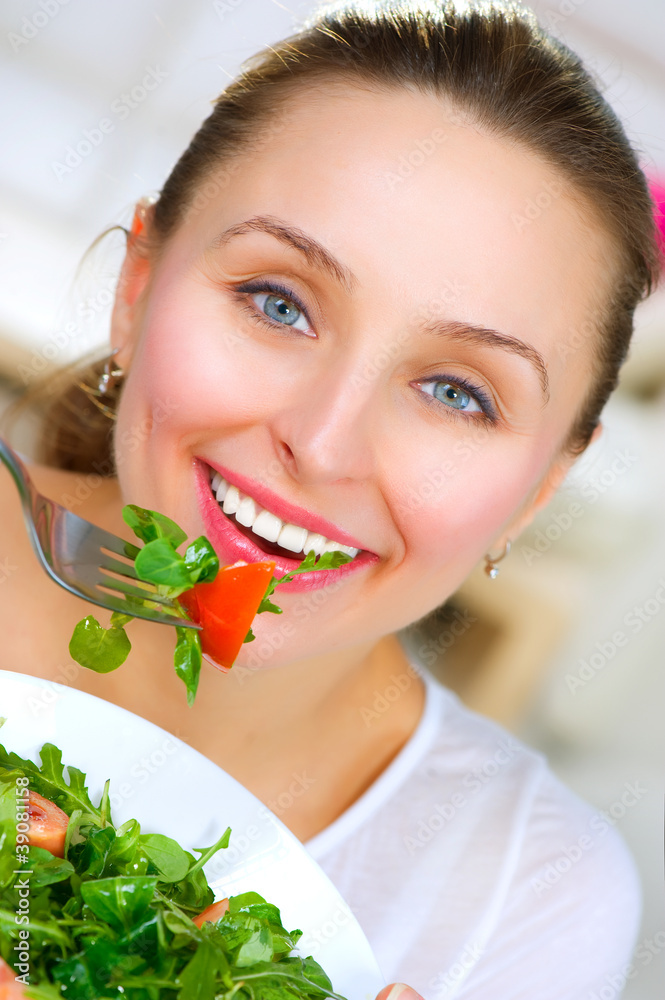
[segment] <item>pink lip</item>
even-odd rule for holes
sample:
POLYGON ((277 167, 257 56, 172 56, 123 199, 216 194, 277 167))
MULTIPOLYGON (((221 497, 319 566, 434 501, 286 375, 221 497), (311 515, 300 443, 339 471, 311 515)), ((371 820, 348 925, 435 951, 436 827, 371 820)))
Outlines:
MULTIPOLYGON (((299 558, 289 558, 267 554, 237 529, 234 523, 224 515, 210 488, 207 466, 215 469, 229 482, 286 521, 297 523, 308 529, 345 544, 361 549, 360 543, 347 533, 332 523, 304 509, 290 504, 275 495, 263 485, 228 470, 216 462, 195 458, 196 489, 199 505, 208 535, 223 564, 229 564, 241 560, 248 562, 275 561, 275 575, 283 575, 295 569, 303 561, 299 558)), ((335 569, 302 574, 279 589, 285 592, 300 592, 327 586, 377 561, 379 557, 368 551, 360 551, 353 561, 335 569)))

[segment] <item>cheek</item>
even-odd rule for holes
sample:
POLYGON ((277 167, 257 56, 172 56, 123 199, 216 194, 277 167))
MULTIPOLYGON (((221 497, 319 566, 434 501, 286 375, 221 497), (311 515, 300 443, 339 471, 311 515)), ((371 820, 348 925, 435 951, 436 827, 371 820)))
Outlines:
POLYGON ((412 448, 402 456, 400 480, 394 491, 394 515, 404 539, 408 556, 417 562, 427 577, 443 576, 454 566, 455 572, 465 576, 485 552, 495 537, 519 508, 542 472, 543 454, 540 448, 525 448, 524 439, 516 440, 480 425, 456 432, 454 427, 438 449, 436 459, 419 454, 412 448))
POLYGON ((266 364, 230 307, 221 308, 216 298, 199 292, 160 297, 155 289, 152 306, 146 318, 120 409, 116 437, 116 446, 119 462, 126 453, 137 450, 132 428, 143 426, 144 432, 139 436, 148 449, 153 445, 176 460, 178 441, 183 445, 223 427, 226 432, 266 420, 279 388, 279 371, 274 365, 266 364))

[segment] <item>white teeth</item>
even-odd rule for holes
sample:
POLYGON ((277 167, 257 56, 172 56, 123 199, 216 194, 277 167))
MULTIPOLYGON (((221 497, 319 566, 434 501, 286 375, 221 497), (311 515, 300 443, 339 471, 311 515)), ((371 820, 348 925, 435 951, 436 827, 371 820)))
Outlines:
POLYGON ((323 536, 321 534, 310 532, 307 537, 303 546, 303 551, 306 553, 313 550, 317 556, 323 552, 327 539, 323 536))
POLYGON ((260 536, 271 542, 276 543, 282 529, 283 523, 279 518, 264 509, 258 515, 252 526, 252 530, 260 536))
POLYGON ((251 528, 261 508, 257 508, 257 506, 252 498, 246 496, 241 499, 239 504, 235 513, 236 520, 243 525, 251 528))
POLYGON ((227 491, 223 504, 224 513, 229 514, 233 514, 237 510, 240 500, 240 495, 238 490, 235 486, 230 485, 227 491))
POLYGON ((278 544, 287 549, 294 552, 301 552, 308 534, 307 529, 295 525, 291 523, 287 523, 281 529, 278 540, 278 544))
POLYGON ((319 533, 313 532, 293 523, 285 523, 275 515, 259 506, 252 498, 242 493, 234 486, 229 484, 219 473, 215 472, 210 481, 211 488, 226 515, 234 514, 237 521, 244 526, 251 528, 255 534, 292 552, 305 554, 312 550, 318 556, 325 552, 340 551, 354 558, 360 550, 328 539, 319 533))

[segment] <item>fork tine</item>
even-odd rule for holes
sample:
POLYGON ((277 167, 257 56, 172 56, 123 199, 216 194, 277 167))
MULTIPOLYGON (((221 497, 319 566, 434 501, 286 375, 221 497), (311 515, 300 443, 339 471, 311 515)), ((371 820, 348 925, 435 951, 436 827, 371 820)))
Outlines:
MULTIPOLYGON (((141 579, 137 575, 134 565, 130 563, 126 563, 106 557, 102 553, 102 560, 99 568, 104 571, 116 573, 122 576, 137 580, 141 579)), ((145 586, 151 586, 147 582, 145 586)))
POLYGON ((159 594, 148 585, 145 588, 133 585, 123 579, 119 579, 105 573, 105 567, 100 566, 100 571, 105 574, 103 579, 98 580, 97 586, 107 588, 144 601, 148 601, 162 605, 166 607, 175 608, 174 601, 159 594))
POLYGON ((136 618, 142 618, 154 622, 200 630, 201 626, 191 620, 157 610, 148 605, 152 602, 147 601, 139 603, 135 602, 130 603, 123 599, 99 590, 99 601, 91 597, 87 598, 100 606, 119 613, 129 615, 136 618))

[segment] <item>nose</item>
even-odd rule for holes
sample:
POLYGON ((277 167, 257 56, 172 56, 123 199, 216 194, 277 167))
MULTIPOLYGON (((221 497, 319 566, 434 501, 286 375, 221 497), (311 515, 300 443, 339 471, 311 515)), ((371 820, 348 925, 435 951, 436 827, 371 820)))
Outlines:
POLYGON ((290 475, 299 482, 313 485, 341 481, 360 481, 370 476, 375 464, 379 418, 375 386, 358 375, 357 367, 347 361, 305 382, 298 380, 272 420, 271 429, 275 451, 290 475))

